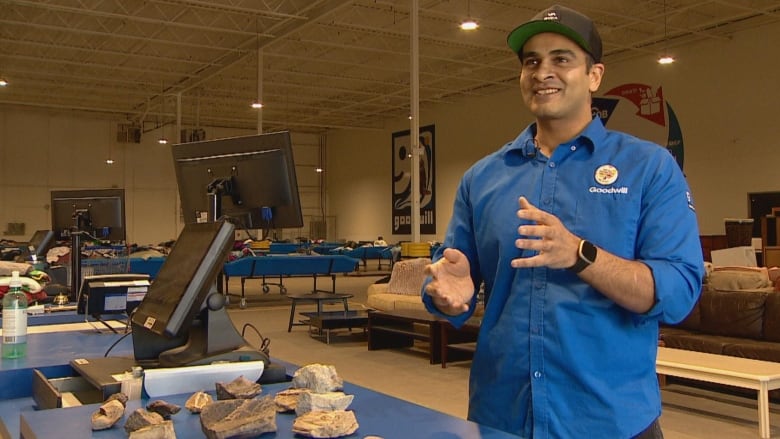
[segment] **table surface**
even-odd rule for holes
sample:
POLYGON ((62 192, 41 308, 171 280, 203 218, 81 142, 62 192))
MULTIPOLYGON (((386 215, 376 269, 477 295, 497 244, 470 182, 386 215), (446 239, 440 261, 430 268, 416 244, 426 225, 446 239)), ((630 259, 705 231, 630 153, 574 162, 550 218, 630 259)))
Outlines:
POLYGON ((302 315, 313 320, 328 321, 337 321, 360 320, 367 320, 369 313, 366 311, 361 311, 353 310, 351 311, 328 311, 320 313, 312 312, 305 312, 299 313, 302 315))
POLYGON ((341 300, 348 299, 354 297, 354 294, 340 293, 314 292, 316 293, 291 293, 286 295, 287 298, 298 300, 311 300, 315 301, 320 300, 341 300))
POLYGON ((415 322, 428 323, 436 322, 445 320, 427 312, 428 311, 410 310, 405 310, 386 311, 372 311, 371 316, 375 318, 389 318, 399 320, 403 320, 415 322))
POLYGON ((780 363, 731 356, 712 354, 674 348, 658 347, 657 364, 662 366, 677 367, 684 365, 686 369, 698 370, 702 372, 726 373, 736 376, 742 376, 759 380, 780 380, 780 363))
MULTIPOLYGON (((82 323, 47 327, 36 327, 38 333, 30 334, 28 342, 28 357, 17 360, 2 360, 0 371, 0 418, 13 437, 19 437, 21 422, 29 425, 36 438, 127 438, 122 419, 113 429, 92 433, 90 426, 90 416, 100 404, 52 410, 37 410, 31 396, 32 368, 39 368, 49 378, 71 376, 75 373, 68 364, 74 358, 102 357, 111 345, 118 341, 110 356, 132 356, 132 343, 131 336, 119 341, 120 335, 98 333, 82 323), (70 331, 56 331, 65 327, 76 328, 70 331)), ((345 393, 355 395, 355 399, 350 409, 354 411, 360 427, 358 431, 346 438, 362 438, 367 435, 378 435, 386 438, 401 437, 430 438, 481 438, 485 439, 518 438, 516 436, 486 427, 349 383, 344 383, 345 393)), ((173 418, 178 437, 203 437, 198 417, 183 410, 173 418)), ((278 432, 267 437, 295 438, 291 431, 294 414, 278 414, 277 419, 278 432)), ((273 394, 289 386, 289 383, 263 385, 263 394, 273 394)), ((189 395, 173 395, 159 399, 182 405, 189 395)), ((131 403, 126 413, 146 402, 142 400, 131 403)), ((289 375, 296 370, 296 366, 273 360, 286 366, 289 375)))

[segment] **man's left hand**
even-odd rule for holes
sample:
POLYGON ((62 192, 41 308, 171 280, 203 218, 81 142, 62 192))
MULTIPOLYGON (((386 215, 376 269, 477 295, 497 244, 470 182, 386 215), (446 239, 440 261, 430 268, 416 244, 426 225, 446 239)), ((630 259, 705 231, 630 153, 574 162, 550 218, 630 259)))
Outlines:
POLYGON ((516 214, 519 218, 531 221, 536 224, 521 225, 518 229, 518 233, 524 237, 516 239, 515 246, 520 249, 534 250, 538 253, 533 256, 513 259, 511 263, 513 268, 546 266, 552 268, 568 268, 576 264, 579 245, 581 239, 570 232, 556 216, 541 210, 530 203, 526 198, 521 196, 519 200, 519 209, 516 214))

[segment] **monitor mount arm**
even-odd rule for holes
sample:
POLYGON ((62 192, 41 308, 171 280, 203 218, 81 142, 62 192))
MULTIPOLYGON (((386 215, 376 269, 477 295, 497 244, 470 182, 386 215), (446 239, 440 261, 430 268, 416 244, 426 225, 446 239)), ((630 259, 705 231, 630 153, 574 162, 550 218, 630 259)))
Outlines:
POLYGON ((217 221, 222 215, 222 196, 231 196, 234 205, 238 205, 242 204, 239 194, 237 185, 234 176, 222 178, 216 178, 207 185, 207 192, 209 203, 209 222, 217 221))

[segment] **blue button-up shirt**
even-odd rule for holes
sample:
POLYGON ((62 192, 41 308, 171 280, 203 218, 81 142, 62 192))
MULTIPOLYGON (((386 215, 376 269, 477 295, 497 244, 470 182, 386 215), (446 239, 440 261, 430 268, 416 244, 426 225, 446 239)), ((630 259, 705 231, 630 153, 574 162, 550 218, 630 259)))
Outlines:
MULTIPOLYGON (((675 322, 683 319, 691 310, 700 293, 703 264, 698 228, 690 191, 682 173, 671 154, 659 146, 622 133, 606 130, 597 117, 576 139, 558 146, 549 158, 533 152, 534 125, 529 126, 517 139, 476 163, 464 174, 456 195, 453 213, 443 244, 433 258, 437 261, 446 247, 460 249, 468 258, 476 288, 484 280, 486 305, 470 376, 469 419, 530 438, 629 438, 639 433, 661 414, 660 394, 655 373, 655 363, 659 321, 675 322), (620 307, 568 270, 543 267, 514 269, 510 264, 511 259, 531 255, 530 250, 516 249, 518 197, 522 195, 539 208, 557 216, 571 232, 620 257, 643 262, 651 268, 655 284, 656 303, 648 313, 638 314, 620 307)), ((450 319, 458 326, 468 318, 467 314, 450 319)), ((435 312, 429 296, 422 294, 427 307, 435 312)))

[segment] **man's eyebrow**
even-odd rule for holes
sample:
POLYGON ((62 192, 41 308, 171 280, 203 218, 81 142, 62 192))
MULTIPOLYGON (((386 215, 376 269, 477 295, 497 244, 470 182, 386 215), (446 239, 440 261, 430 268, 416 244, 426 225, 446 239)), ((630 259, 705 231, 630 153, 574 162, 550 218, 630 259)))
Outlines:
MULTIPOLYGON (((570 49, 554 49, 549 52, 550 55, 568 55, 576 58, 576 52, 570 49)), ((541 55, 537 52, 533 51, 526 52, 521 52, 521 59, 529 57, 538 57, 541 55)))

